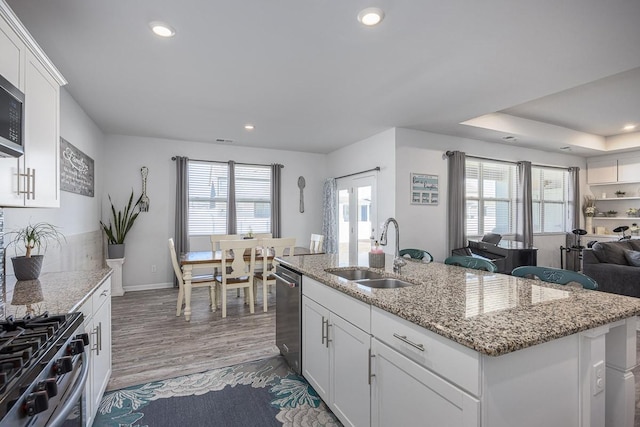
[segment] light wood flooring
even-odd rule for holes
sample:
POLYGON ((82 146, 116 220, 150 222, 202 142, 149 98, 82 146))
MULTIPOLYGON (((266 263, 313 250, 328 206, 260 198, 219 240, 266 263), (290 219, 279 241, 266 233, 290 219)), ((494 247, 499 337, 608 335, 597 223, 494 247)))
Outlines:
POLYGON ((192 315, 190 323, 185 321, 184 316, 176 317, 177 289, 170 289, 130 292, 121 297, 112 297, 112 376, 107 389, 112 390, 152 381, 165 379, 264 358, 279 354, 275 341, 275 288, 269 295, 268 313, 262 311, 261 287, 254 315, 250 314, 248 305, 244 304, 243 298, 238 298, 235 290, 229 291, 227 317, 222 320, 220 306, 214 313, 209 310, 208 288, 194 288, 192 295, 192 315))

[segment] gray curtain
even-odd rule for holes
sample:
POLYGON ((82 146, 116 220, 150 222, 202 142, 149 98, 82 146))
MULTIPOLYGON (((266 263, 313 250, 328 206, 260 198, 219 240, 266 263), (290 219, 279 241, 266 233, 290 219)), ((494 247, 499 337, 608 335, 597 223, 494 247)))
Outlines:
POLYGON ((237 234, 236 206, 235 181, 235 161, 228 161, 228 195, 227 218, 227 234, 237 234))
POLYGON ((278 238, 281 237, 281 174, 282 164, 272 164, 271 167, 271 231, 274 238, 278 238))
POLYGON ((454 249, 463 247, 467 245, 465 225, 466 215, 466 194, 465 190, 466 180, 465 162, 466 156, 464 152, 456 151, 447 151, 448 161, 448 225, 448 242, 447 255, 454 249))
POLYGON ((330 178, 325 181, 323 189, 323 222, 322 231, 325 237, 324 244, 325 253, 337 253, 337 232, 338 228, 337 223, 337 186, 336 179, 330 178))
POLYGON ((517 170, 518 188, 516 214, 516 240, 522 242, 525 248, 529 248, 533 246, 533 212, 532 205, 531 162, 525 161, 517 162, 517 170))
POLYGON ((569 229, 564 231, 570 231, 580 227, 581 215, 581 211, 580 206, 581 200, 580 196, 579 167, 570 167, 569 170, 568 203, 568 207, 569 229))
MULTIPOLYGON (((175 232, 174 238, 176 252, 179 258, 181 253, 189 251, 188 226, 188 158, 184 157, 176 156, 176 192, 175 215, 175 232)), ((178 287, 177 278, 174 277, 174 287, 178 287)))

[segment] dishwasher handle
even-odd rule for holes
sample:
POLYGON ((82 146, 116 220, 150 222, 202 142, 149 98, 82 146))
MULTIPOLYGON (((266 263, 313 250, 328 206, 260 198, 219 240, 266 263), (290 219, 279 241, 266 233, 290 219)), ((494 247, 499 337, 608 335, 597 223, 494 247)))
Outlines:
POLYGON ((272 273, 275 278, 283 282, 287 285, 292 288, 298 287, 299 285, 300 284, 295 281, 291 281, 275 273, 272 273))

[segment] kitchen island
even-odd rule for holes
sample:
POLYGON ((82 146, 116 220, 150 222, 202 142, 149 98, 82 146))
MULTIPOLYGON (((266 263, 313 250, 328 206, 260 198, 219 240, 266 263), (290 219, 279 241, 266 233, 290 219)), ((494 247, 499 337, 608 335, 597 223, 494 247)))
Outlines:
POLYGON ((372 289, 329 273, 327 269, 347 268, 351 265, 332 254, 284 259, 285 265, 303 274, 303 373, 343 422, 349 424, 356 420, 361 424, 382 425, 397 417, 408 423, 415 422, 413 416, 434 420, 439 410, 446 425, 479 426, 633 426, 635 387, 632 369, 635 365, 636 315, 640 314, 640 300, 611 294, 434 263, 408 262, 399 276, 391 271, 392 257, 387 256, 385 269, 376 271, 411 282, 415 286, 393 289, 372 289), (370 406, 352 414, 340 397, 354 394, 353 390, 342 394, 340 387, 358 383, 357 373, 362 370, 366 387, 355 394, 371 396, 370 406), (322 330, 321 343, 328 349, 329 367, 319 374, 315 369, 321 349, 313 347, 315 330, 322 330), (345 336, 356 337, 362 346, 349 348, 349 357, 338 357, 345 336), (406 397, 407 403, 394 407, 389 401, 394 392, 406 397), (388 376, 393 371, 393 378, 404 374, 407 380, 401 383, 388 376), (319 379, 324 376, 328 378, 327 386, 319 379))

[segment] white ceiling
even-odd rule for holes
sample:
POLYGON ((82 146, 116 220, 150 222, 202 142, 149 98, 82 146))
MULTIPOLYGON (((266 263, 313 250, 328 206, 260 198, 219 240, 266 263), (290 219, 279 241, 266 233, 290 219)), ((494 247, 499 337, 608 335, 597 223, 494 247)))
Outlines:
POLYGON ((539 133, 517 135, 520 144, 555 151, 570 144, 576 154, 595 155, 630 146, 607 146, 607 136, 615 135, 626 122, 640 123, 640 0, 521 0, 403 0, 351 1, 329 0, 135 0, 10 0, 6 1, 68 80, 68 91, 105 133, 213 142, 218 138, 231 139, 240 145, 326 153, 395 126, 502 142, 502 137, 512 132, 459 124, 473 118, 497 112, 502 119, 527 119, 548 127, 539 133), (355 19, 358 11, 374 5, 386 10, 386 19, 376 28, 365 28, 355 19), (173 39, 159 39, 149 31, 148 21, 165 20, 178 31, 173 39), (596 135, 592 145, 549 135, 559 129, 596 135), (257 126, 251 133, 243 130, 245 122, 257 126))

